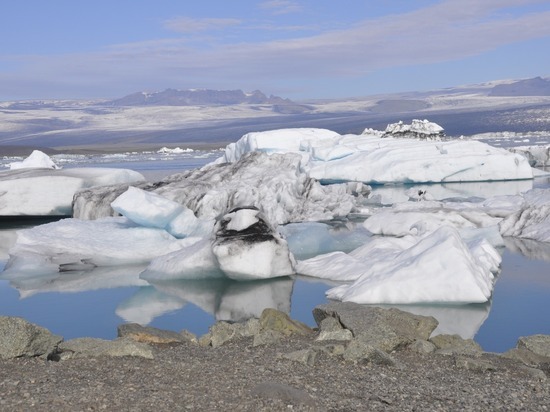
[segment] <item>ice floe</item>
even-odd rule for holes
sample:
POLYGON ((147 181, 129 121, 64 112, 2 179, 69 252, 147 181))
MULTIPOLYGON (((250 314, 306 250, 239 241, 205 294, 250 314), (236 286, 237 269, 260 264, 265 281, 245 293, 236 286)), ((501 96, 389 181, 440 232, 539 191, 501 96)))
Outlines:
MULTIPOLYGON (((328 220, 338 216, 345 216, 356 209, 357 199, 368 196, 369 188, 361 183, 354 183, 324 186, 317 181, 307 176, 300 168, 301 156, 294 154, 276 154, 269 156, 264 153, 253 152, 246 155, 236 163, 211 164, 198 169, 176 174, 154 183, 146 183, 133 186, 155 193, 182 205, 193 211, 196 217, 206 220, 211 220, 227 213, 234 208, 252 206, 258 208, 272 226, 292 222, 328 220)), ((127 190, 127 184, 116 187, 101 187, 79 192, 75 198, 73 216, 83 219, 91 219, 114 214, 110 204, 120 195, 127 190)))
POLYGON ((136 182, 146 180, 140 173, 126 169, 96 168, 59 169, 26 168, 0 172, 0 216, 42 216, 51 215, 72 216, 72 203, 74 194, 80 190, 97 186, 136 182))
MULTIPOLYGON (((427 139, 384 137, 377 133, 357 135, 340 135, 325 129, 283 129, 264 132, 247 133, 238 141, 227 146, 224 155, 219 161, 236 162, 246 153, 258 151, 269 153, 297 153, 301 155, 301 166, 308 175, 319 180, 331 182, 346 181, 357 181, 370 184, 403 183, 494 181, 524 179, 533 179, 533 173, 526 158, 503 149, 493 147, 478 141, 451 140, 437 141, 427 139)), ((420 122, 419 130, 424 130, 428 133, 436 132, 440 126, 429 123, 420 122)), ((397 125, 394 132, 402 136, 403 125, 397 125)), ((418 129, 410 125, 407 130, 418 129)), ((384 136, 393 134, 392 130, 384 136)))
MULTIPOLYGON (((392 303, 397 304, 424 303, 480 303, 488 301, 492 292, 494 276, 493 272, 497 270, 500 263, 500 255, 485 241, 478 242, 468 247, 454 228, 443 226, 412 245, 401 250, 384 248, 373 253, 372 248, 366 252, 362 251, 349 256, 355 263, 352 267, 353 275, 358 276, 354 282, 335 287, 327 292, 328 298, 366 304, 392 303)), ((349 276, 345 271, 339 273, 317 270, 316 276, 336 277, 349 276)), ((302 273, 307 269, 307 265, 298 265, 297 269, 302 273)), ((400 247, 407 242, 403 241, 400 247)))
POLYGON ((13 162, 8 165, 11 170, 30 168, 58 169, 60 169, 60 167, 54 163, 52 159, 46 154, 41 151, 37 150, 33 150, 31 154, 21 162, 13 162))
POLYGON ((503 236, 511 236, 528 239, 536 240, 542 242, 550 242, 550 189, 534 189, 525 193, 523 197, 523 202, 519 210, 505 218, 500 224, 500 231, 503 236))

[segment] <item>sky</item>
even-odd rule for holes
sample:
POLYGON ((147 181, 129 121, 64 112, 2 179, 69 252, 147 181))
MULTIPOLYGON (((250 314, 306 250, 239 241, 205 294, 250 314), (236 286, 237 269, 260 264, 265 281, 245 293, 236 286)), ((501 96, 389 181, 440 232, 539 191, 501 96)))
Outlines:
POLYGON ((102 0, 86 1, 64 0, 18 0, 4 2, 0 16, 0 100, 117 98, 135 92, 198 88, 251 91, 256 90, 297 100, 356 97, 410 91, 423 91, 504 79, 518 79, 550 75, 550 0, 303 0, 212 0, 190 1, 164 0, 102 0))

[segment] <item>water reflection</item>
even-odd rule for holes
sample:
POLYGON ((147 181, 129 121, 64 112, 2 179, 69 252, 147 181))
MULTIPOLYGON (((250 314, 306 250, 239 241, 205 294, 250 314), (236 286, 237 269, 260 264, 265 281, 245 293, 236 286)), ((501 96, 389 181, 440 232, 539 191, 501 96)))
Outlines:
POLYGON ((53 292, 70 293, 135 286, 144 286, 149 284, 147 282, 139 278, 139 274, 145 269, 145 265, 137 265, 133 266, 96 267, 92 270, 82 271, 73 271, 43 274, 24 277, 14 273, 6 274, 6 271, 0 275, 0 279, 10 280, 10 285, 18 291, 21 298, 26 298, 41 293, 53 292))
POLYGON ((464 339, 473 339, 481 327, 488 317, 491 309, 491 300, 489 302, 482 304, 426 306, 416 305, 388 305, 383 307, 394 307, 404 311, 418 315, 427 316, 432 316, 438 320, 439 324, 432 334, 434 336, 440 334, 456 334, 460 336, 464 339))
POLYGON ((550 262, 550 243, 539 242, 534 240, 521 238, 505 237, 504 240, 505 245, 508 250, 514 253, 520 254, 530 259, 535 259, 550 262))
POLYGON ((239 322, 255 317, 259 317, 265 308, 274 308, 289 314, 294 280, 288 277, 265 280, 245 282, 240 282, 227 279, 190 281, 186 280, 178 280, 157 282, 153 283, 153 287, 169 296, 176 297, 183 301, 191 303, 199 307, 204 311, 214 316, 216 320, 221 320, 239 322))
POLYGON ((452 198, 464 198, 466 199, 479 197, 488 198, 495 196, 508 195, 518 195, 533 188, 534 184, 534 180, 517 180, 513 181, 477 182, 449 183, 418 184, 410 185, 393 185, 373 186, 373 196, 380 196, 380 203, 388 205, 398 202, 406 202, 409 198, 405 193, 408 189, 413 188, 424 191, 432 198, 436 200, 440 200, 452 198))

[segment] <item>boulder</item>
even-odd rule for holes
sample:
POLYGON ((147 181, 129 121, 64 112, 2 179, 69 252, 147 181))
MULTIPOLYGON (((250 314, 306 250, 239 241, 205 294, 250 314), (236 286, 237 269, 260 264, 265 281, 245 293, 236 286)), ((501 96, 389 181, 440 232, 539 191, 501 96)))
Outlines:
POLYGON ((351 331, 343 328, 339 321, 335 318, 331 317, 327 317, 320 322, 319 328, 320 332, 315 341, 324 341, 328 340, 341 341, 348 341, 353 339, 353 335, 351 331))
POLYGON ((154 359, 153 351, 149 345, 125 338, 120 338, 113 340, 107 340, 95 338, 77 338, 61 343, 58 347, 58 351, 57 356, 59 360, 74 358, 107 357, 115 357, 130 356, 150 359, 154 359))
POLYGON ((411 314, 394 308, 388 309, 357 304, 349 302, 331 302, 327 304, 317 306, 313 311, 314 318, 318 325, 327 317, 335 317, 343 327, 351 331, 355 339, 387 352, 406 346, 416 340, 427 340, 438 324, 435 318, 411 314))
POLYGON ((266 308, 262 313, 260 320, 260 327, 262 331, 271 330, 278 332, 285 336, 289 336, 295 334, 307 336, 313 334, 313 330, 306 325, 298 321, 291 319, 286 313, 270 308, 266 308))
POLYGON ((479 356, 483 351, 480 345, 471 339, 464 339, 458 335, 441 334, 430 338, 430 342, 434 344, 436 348, 436 353, 446 355, 466 355, 479 356))
POLYGON ((539 356, 547 358, 550 363, 550 335, 540 335, 533 335, 519 338, 516 347, 519 349, 524 349, 529 351, 539 356))
POLYGON ((120 338, 127 338, 135 341, 144 343, 167 344, 181 343, 187 341, 192 340, 192 337, 188 337, 176 332, 151 327, 147 327, 134 323, 125 324, 119 325, 117 329, 117 336, 120 338))
POLYGON ((390 366, 398 366, 398 363, 388 354, 384 351, 378 348, 359 340, 352 340, 345 349, 343 355, 344 359, 348 361, 359 362, 365 362, 379 365, 390 366))
POLYGON ((54 335, 46 329, 18 317, 12 317, 0 316, 0 358, 5 359, 23 357, 32 357, 51 354, 63 339, 61 336, 54 335))

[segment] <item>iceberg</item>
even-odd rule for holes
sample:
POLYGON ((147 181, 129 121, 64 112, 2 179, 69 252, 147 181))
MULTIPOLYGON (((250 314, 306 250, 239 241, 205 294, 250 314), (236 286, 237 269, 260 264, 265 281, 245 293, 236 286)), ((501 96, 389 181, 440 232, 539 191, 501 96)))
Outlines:
MULTIPOLYGON (((398 125, 382 136, 378 133, 355 135, 340 135, 325 129, 284 129, 246 134, 238 141, 227 146, 223 157, 217 162, 237 162, 248 152, 283 153, 298 153, 301 157, 301 167, 309 176, 321 181, 330 182, 355 181, 370 184, 403 183, 465 182, 533 179, 533 173, 528 161, 522 156, 478 141, 425 139, 391 136, 404 134, 403 125, 398 125)), ((440 127, 429 122, 419 121, 418 125, 408 126, 407 133, 425 136, 439 135, 440 127)))
MULTIPOLYGON (((369 194, 369 187, 359 183, 323 186, 315 180, 307 176, 300 168, 301 156, 296 154, 274 154, 270 156, 264 153, 253 152, 247 154, 237 162, 231 163, 210 164, 198 169, 172 175, 158 182, 132 185, 143 190, 155 193, 175 202, 191 210, 197 218, 210 221, 227 213, 234 208, 252 206, 258 208, 272 226, 293 222, 329 220, 337 216, 345 216, 356 209, 357 201, 369 194)), ((110 205, 116 198, 127 190, 128 185, 120 185, 82 190, 75 196, 73 216, 82 219, 91 219, 115 215, 110 205)))
POLYGON ((145 179, 140 173, 127 169, 93 168, 57 169, 26 168, 0 172, 0 216, 71 216, 73 197, 79 190, 105 185, 122 184, 144 181, 145 179))
POLYGON ((519 210, 505 218, 500 224, 500 231, 503 236, 510 236, 534 240, 542 242, 550 242, 550 189, 533 189, 523 194, 523 202, 519 210))
POLYGON ((60 169, 60 167, 56 165, 50 157, 41 151, 37 150, 33 150, 33 152, 27 158, 20 162, 13 162, 8 165, 11 170, 23 169, 30 168, 58 169, 60 169))
POLYGON ((465 243, 456 229, 449 226, 444 226, 421 238, 410 236, 399 238, 377 238, 349 254, 337 252, 300 262, 295 266, 298 273, 334 280, 352 282, 338 286, 327 291, 328 298, 365 304, 401 304, 436 303, 457 304, 486 302, 492 294, 494 275, 498 270, 501 260, 500 255, 486 240, 481 240, 465 243))
POLYGON ((254 280, 285 276, 294 275, 294 259, 289 250, 287 242, 269 225, 257 209, 253 208, 238 208, 223 216, 216 226, 216 238, 212 245, 212 251, 215 255, 220 268, 228 277, 237 280, 254 280))
POLYGON ((17 243, 9 250, 10 258, 7 262, 3 276, 28 274, 32 275, 92 269, 97 266, 110 266, 146 263, 156 257, 180 249, 188 240, 178 240, 162 229, 140 226, 123 217, 111 217, 95 221, 86 221, 70 218, 18 231, 17 243))

